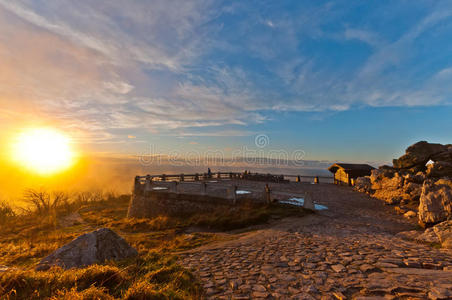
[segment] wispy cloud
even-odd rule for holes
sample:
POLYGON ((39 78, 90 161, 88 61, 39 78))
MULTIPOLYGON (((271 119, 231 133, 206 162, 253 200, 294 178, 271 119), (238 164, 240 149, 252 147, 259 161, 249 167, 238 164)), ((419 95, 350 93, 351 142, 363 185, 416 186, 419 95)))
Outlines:
POLYGON ((445 40, 452 31, 452 6, 449 2, 411 7, 400 5, 391 9, 413 10, 413 18, 401 23, 398 14, 391 15, 384 3, 364 11, 360 5, 360 18, 351 18, 344 23, 357 4, 349 1, 331 1, 327 3, 296 3, 289 9, 280 3, 263 3, 255 5, 245 2, 230 4, 212 0, 132 2, 110 1, 53 1, 37 2, 32 0, 0 1, 0 98, 2 122, 15 122, 18 116, 23 119, 49 119, 75 131, 94 141, 102 142, 136 135, 135 130, 170 135, 239 135, 252 133, 248 126, 264 123, 287 111, 331 112, 347 110, 356 106, 413 106, 451 104, 449 51, 452 45, 445 40), (437 43, 437 49, 424 46, 437 43), (381 23, 390 24, 382 30, 381 23))

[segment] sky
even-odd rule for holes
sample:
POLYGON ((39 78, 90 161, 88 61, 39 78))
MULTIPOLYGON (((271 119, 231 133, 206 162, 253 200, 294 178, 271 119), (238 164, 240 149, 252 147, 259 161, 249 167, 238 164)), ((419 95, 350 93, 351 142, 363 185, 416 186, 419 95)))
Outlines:
POLYGON ((406 147, 419 140, 452 144, 452 1, 355 1, 349 0, 339 1, 170 1, 126 1, 0 0, 0 137, 6 138, 25 127, 52 126, 69 134, 84 152, 137 155, 149 152, 163 154, 177 151, 181 155, 194 151, 220 150, 230 154, 241 149, 302 153, 306 160, 337 160, 353 162, 387 162, 403 153, 406 147), (265 145, 258 144, 261 137, 265 145))

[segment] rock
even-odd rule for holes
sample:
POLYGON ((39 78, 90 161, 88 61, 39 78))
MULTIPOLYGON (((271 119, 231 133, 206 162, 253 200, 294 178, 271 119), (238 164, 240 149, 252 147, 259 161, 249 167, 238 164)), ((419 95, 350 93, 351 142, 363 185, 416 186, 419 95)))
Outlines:
POLYGON ((252 289, 255 291, 262 292, 266 292, 266 288, 262 285, 258 284, 259 285, 254 285, 252 289))
POLYGON ((58 221, 60 226, 64 227, 68 227, 84 223, 84 221, 78 212, 74 212, 62 218, 58 221))
POLYGON ((333 292, 333 297, 334 295, 335 299, 342 300, 344 300, 348 298, 342 293, 338 291, 337 292, 333 292))
POLYGON ((444 288, 436 287, 432 287, 428 295, 429 297, 429 299, 451 299, 452 297, 452 291, 448 289, 444 288))
POLYGON ((383 168, 385 169, 375 169, 371 171, 370 179, 371 181, 371 188, 374 190, 378 190, 383 188, 383 181, 386 180, 393 178, 396 171, 393 169, 383 168))
POLYGON ((356 179, 354 189, 357 191, 366 193, 370 193, 371 189, 371 183, 370 176, 367 176, 363 177, 359 177, 356 179))
POLYGON ((446 145, 447 149, 446 151, 441 152, 434 155, 432 155, 431 160, 435 162, 443 161, 444 162, 451 162, 452 164, 452 145, 446 145))
POLYGON ((406 199, 410 201, 418 201, 422 192, 422 185, 417 183, 409 182, 403 186, 403 191, 404 193, 403 198, 406 199))
POLYGON ((370 177, 372 190, 375 190, 373 196, 384 201, 389 204, 396 204, 406 197, 404 197, 404 192, 402 188, 403 187, 404 179, 399 173, 389 169, 383 169, 373 170, 370 177))
POLYGON ((406 153, 398 159, 393 159, 393 164, 394 168, 399 169, 403 169, 410 168, 414 167, 418 165, 425 165, 431 157, 435 155, 448 150, 447 146, 440 144, 432 144, 425 141, 420 141, 410 146, 406 149, 406 153))
POLYGON ((79 236, 74 240, 58 249, 40 261, 35 270, 45 270, 53 266, 59 266, 66 269, 84 267, 92 264, 101 263, 107 260, 119 260, 135 256, 138 254, 136 250, 129 245, 124 239, 108 228, 104 228, 79 236))
POLYGON ((268 292, 260 292, 256 291, 252 293, 253 298, 267 298, 269 294, 268 292))
POLYGON ((338 273, 344 271, 345 269, 345 268, 342 264, 338 264, 336 265, 332 265, 331 267, 334 271, 338 273))
POLYGON ((404 216, 406 218, 412 218, 417 216, 417 213, 413 211, 409 211, 405 213, 404 216))
POLYGON ((415 172, 411 173, 408 173, 403 176, 404 178, 405 183, 414 183, 422 185, 426 177, 424 173, 422 172, 415 172))
POLYGON ((430 180, 426 180, 422 188, 419 207, 419 223, 424 226, 428 226, 447 220, 448 218, 452 218, 452 181, 447 179, 440 179, 436 181, 430 180))
POLYGON ((391 205, 397 204, 401 202, 403 198, 403 191, 398 189, 396 190, 390 190, 380 189, 382 190, 377 190, 373 195, 374 197, 382 200, 391 205))
POLYGON ((382 271, 384 271, 388 273, 395 273, 405 275, 431 276, 438 278, 445 278, 450 279, 452 275, 452 271, 437 270, 431 269, 413 268, 407 267, 409 268, 387 268, 382 271))
POLYGON ((427 177, 432 178, 448 177, 452 177, 452 162, 449 162, 439 161, 432 164, 428 165, 426 173, 427 177))
POLYGON ((442 247, 452 249, 452 220, 448 220, 448 221, 443 222, 434 226, 433 230, 438 237, 440 242, 441 242, 442 247))
POLYGON ((399 214, 405 214, 406 212, 406 210, 404 208, 399 206, 395 206, 394 208, 398 215, 399 214))
POLYGON ((434 231, 433 228, 427 228, 422 234, 418 236, 416 240, 419 241, 433 244, 433 243, 437 244, 441 242, 440 241, 437 235, 434 231))
POLYGON ((440 241, 438 237, 434 231, 432 227, 428 228, 424 231, 425 232, 414 230, 410 231, 406 231, 398 233, 395 235, 403 239, 410 240, 412 240, 425 243, 433 244, 433 243, 437 244, 441 242, 440 241))
POLYGON ((380 182, 381 189, 398 189, 402 187, 403 185, 404 180, 403 177, 401 177, 399 173, 395 172, 391 177, 383 177, 380 182))

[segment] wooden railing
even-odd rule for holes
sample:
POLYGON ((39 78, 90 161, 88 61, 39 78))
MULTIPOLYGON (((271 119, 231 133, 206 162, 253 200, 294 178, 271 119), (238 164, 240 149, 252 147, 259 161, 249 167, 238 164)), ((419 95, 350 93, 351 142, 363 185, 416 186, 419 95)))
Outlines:
POLYGON ((142 176, 136 176, 135 179, 136 182, 144 183, 148 177, 151 181, 176 181, 180 182, 189 181, 199 181, 215 179, 247 179, 253 176, 272 176, 280 178, 283 180, 288 180, 292 181, 301 182, 305 179, 311 180, 315 183, 320 183, 321 179, 325 183, 333 183, 334 180, 332 176, 317 176, 295 175, 272 174, 260 173, 229 172, 214 172, 210 173, 168 174, 150 175, 142 176))

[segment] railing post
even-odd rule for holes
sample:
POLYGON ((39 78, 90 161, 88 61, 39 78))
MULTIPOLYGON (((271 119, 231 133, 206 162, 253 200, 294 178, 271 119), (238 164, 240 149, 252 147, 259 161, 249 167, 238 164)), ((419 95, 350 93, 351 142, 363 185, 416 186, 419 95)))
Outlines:
POLYGON ((207 193, 207 184, 206 182, 202 182, 201 185, 201 193, 202 195, 206 195, 207 193))
POLYGON ((319 182, 319 177, 317 176, 315 176, 314 181, 315 184, 318 184, 319 182))
POLYGON ((197 172, 194 177, 194 181, 199 181, 199 175, 197 172))
POLYGON ((301 181, 301 177, 298 175, 296 179, 296 182, 300 183, 301 181))
POLYGON ((180 174, 180 181, 183 182, 184 180, 184 174, 180 174))
POLYGON ((265 185, 265 190, 266 200, 267 204, 270 204, 271 202, 271 190, 268 184, 265 185))
POLYGON ((304 200, 303 208, 311 210, 315 210, 315 206, 313 201, 312 198, 311 198, 309 193, 305 193, 304 200))
POLYGON ((146 175, 145 190, 145 192, 148 192, 152 190, 152 179, 150 175, 146 175))
POLYGON ((162 181, 166 181, 166 175, 164 174, 162 174, 161 179, 162 181))
POLYGON ((135 176, 134 183, 134 194, 138 194, 139 193, 141 189, 140 176, 135 176))
POLYGON ((229 174, 229 178, 232 179, 233 177, 233 173, 231 171, 229 174))
POLYGON ((232 194, 232 197, 233 205, 236 205, 237 201, 237 186, 235 185, 231 187, 233 188, 231 190, 232 194))
POLYGON ((221 179, 221 174, 219 171, 217 174, 217 179, 221 179))
POLYGON ((178 193, 178 182, 176 181, 172 181, 170 187, 170 192, 178 193))

